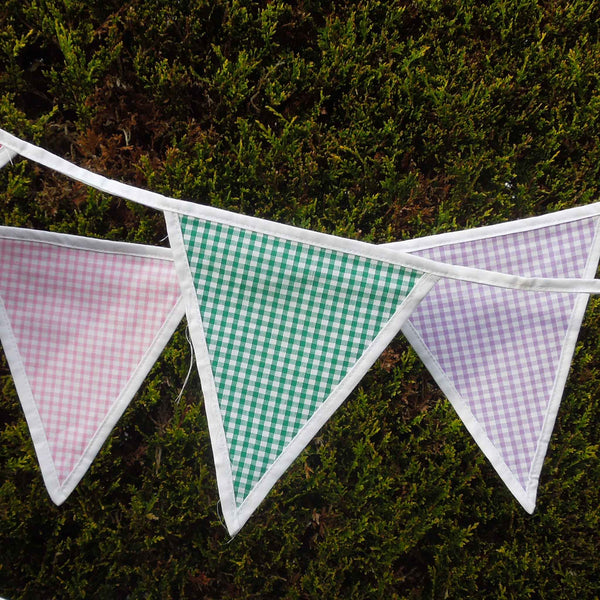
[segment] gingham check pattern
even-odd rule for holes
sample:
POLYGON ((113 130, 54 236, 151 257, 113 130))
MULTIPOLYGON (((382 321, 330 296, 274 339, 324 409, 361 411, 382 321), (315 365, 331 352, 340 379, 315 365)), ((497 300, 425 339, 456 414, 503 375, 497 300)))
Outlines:
POLYGON ((236 501, 240 504, 274 461, 349 371, 402 303, 420 276, 418 272, 378 261, 229 226, 183 216, 181 220, 182 231, 202 317, 232 468, 236 501))
MULTIPOLYGON (((414 311, 409 320, 419 333, 429 350, 484 428, 490 440, 500 451, 507 465, 525 488, 554 383, 563 343, 575 300, 574 295, 543 292, 538 293, 502 289, 459 281, 441 280, 414 311)), ((594 217, 583 220, 508 235, 432 248, 416 253, 439 261, 532 277, 582 277, 597 225, 594 217)))
POLYGON ((173 263, 164 260, 75 249, 39 242, 0 239, 0 291, 42 422, 61 485, 72 470, 174 306, 180 294, 173 263))

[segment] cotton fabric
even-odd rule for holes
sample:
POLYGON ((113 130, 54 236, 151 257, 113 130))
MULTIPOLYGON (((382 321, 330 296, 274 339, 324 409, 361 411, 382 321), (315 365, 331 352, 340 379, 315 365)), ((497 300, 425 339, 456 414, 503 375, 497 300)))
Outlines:
POLYGON ((29 413, 39 434, 36 446, 37 455, 42 454, 53 498, 62 502, 80 478, 82 463, 88 464, 110 430, 107 424, 121 414, 182 316, 181 296, 170 254, 148 248, 39 232, 0 228, 0 311, 2 342, 29 413))

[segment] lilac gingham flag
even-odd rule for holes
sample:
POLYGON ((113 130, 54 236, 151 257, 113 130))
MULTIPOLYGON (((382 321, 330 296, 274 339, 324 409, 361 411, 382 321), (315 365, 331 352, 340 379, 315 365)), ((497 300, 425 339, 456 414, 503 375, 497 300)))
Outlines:
POLYGON ((167 257, 159 258, 120 250, 124 247, 148 248, 39 232, 29 232, 38 239, 14 239, 16 235, 26 238, 29 231, 0 228, 0 335, 29 424, 46 483, 53 499, 59 503, 70 493, 102 444, 181 318, 180 295, 172 261, 167 257), (73 240, 78 244, 90 248, 74 247, 73 240))
MULTIPOLYGON (((420 304, 402 328, 506 483, 527 510, 533 511, 540 471, 563 389, 587 297, 579 295, 511 290, 443 278, 420 304)), ((530 277, 574 277, 593 276, 598 259, 595 241, 598 219, 593 217, 524 231, 441 245, 419 250, 417 254, 444 262, 530 277)))

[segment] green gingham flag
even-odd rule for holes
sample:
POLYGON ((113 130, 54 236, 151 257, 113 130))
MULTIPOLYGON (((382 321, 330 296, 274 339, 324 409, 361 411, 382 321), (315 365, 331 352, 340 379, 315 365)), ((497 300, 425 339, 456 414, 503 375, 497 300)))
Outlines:
POLYGON ((192 217, 182 216, 180 220, 184 243, 196 293, 229 455, 236 505, 240 505, 306 423, 339 384, 401 305, 421 275, 416 271, 386 262, 192 217))

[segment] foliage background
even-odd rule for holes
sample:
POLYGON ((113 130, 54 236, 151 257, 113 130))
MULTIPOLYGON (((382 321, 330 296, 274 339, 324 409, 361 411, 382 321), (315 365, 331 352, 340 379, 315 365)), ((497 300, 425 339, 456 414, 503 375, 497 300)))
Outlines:
MULTIPOLYGON (((600 160, 600 4, 593 0, 448 0, 255 2, 243 0, 4 0, 0 9, 0 126, 96 172, 174 196, 331 233, 377 243, 515 219, 597 200, 600 160)), ((599 532, 600 468, 598 456, 600 302, 591 300, 541 482, 537 512, 530 517, 512 499, 406 342, 399 337, 284 477, 240 534, 230 541, 219 519, 217 491, 199 384, 195 374, 180 404, 175 403, 190 360, 183 327, 177 334, 76 491, 62 507, 54 507, 45 491, 26 426, 4 358, 0 365, 0 595, 9 598, 234 598, 520 598, 598 598, 600 594, 599 532)), ((0 171, 0 222, 111 239, 160 244, 166 232, 160 214, 102 195, 24 160, 0 171)))

